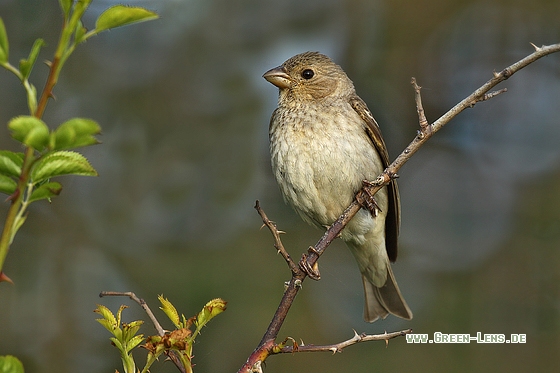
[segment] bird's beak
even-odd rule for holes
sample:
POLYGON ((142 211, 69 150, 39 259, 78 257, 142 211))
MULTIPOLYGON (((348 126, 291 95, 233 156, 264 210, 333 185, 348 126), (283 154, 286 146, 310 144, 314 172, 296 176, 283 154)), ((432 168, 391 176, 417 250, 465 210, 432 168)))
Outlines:
POLYGON ((290 76, 288 75, 283 67, 278 67, 270 70, 263 74, 263 76, 267 81, 281 89, 285 89, 290 87, 292 83, 290 76))

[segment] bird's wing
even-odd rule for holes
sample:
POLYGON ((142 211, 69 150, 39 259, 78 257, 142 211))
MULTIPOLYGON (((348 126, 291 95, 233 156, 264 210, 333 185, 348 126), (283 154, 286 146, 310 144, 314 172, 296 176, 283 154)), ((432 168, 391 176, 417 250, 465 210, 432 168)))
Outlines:
MULTIPOLYGON (((390 261, 394 262, 396 260, 398 251, 398 238, 400 223, 400 201, 398 189, 396 181, 392 180, 387 186, 389 203, 385 225, 386 241, 386 248, 390 261)), ((351 106, 360 116, 366 124, 365 129, 382 160, 384 169, 389 165, 389 157, 386 146, 382 137, 380 129, 372 114, 363 100, 357 96, 353 96, 350 100, 351 106)))

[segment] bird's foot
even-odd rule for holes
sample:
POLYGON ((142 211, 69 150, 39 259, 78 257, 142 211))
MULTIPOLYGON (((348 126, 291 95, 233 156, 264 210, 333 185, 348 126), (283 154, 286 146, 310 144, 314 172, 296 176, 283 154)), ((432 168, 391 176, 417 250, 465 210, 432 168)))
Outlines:
POLYGON ((379 207, 375 199, 373 194, 370 193, 368 187, 374 186, 374 184, 366 180, 363 180, 363 188, 359 192, 356 197, 357 201, 361 206, 369 211, 375 217, 379 211, 383 211, 379 207))
MULTIPOLYGON (((312 279, 317 281, 320 280, 321 276, 319 270, 317 262, 315 262, 313 266, 310 265, 307 259, 307 255, 304 253, 299 263, 299 265, 300 269, 308 275, 308 277, 312 279)), ((314 248, 310 246, 308 250, 310 252, 316 252, 314 248)))

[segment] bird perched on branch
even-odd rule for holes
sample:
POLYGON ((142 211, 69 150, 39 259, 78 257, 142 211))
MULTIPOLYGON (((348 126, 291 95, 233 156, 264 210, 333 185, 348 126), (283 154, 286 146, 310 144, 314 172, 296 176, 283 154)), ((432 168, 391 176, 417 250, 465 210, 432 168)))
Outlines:
MULTIPOLYGON (((290 58, 280 66, 266 72, 263 77, 279 89, 278 107, 272 114, 269 131, 272 169, 284 198, 306 222, 321 227, 329 227, 352 202, 357 192, 361 190, 364 180, 374 180, 387 166, 389 162, 387 150, 378 125, 364 102, 356 93, 352 82, 341 68, 328 57, 316 52, 306 52, 290 58)), ((365 296, 364 319, 370 323, 391 314, 406 319, 412 319, 412 313, 402 296, 393 274, 390 261, 395 261, 397 256, 397 239, 400 222, 400 206, 397 186, 394 180, 376 194, 371 209, 362 208, 341 232, 341 237, 353 253, 362 274, 365 296)))

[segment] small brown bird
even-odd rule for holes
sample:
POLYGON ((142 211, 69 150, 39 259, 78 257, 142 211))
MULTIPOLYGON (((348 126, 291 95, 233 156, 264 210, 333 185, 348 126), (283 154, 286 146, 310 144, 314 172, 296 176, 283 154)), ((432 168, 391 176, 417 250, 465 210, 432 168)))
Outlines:
MULTIPOLYGON (((378 125, 364 102, 357 95, 352 82, 341 68, 326 56, 316 52, 306 52, 290 58, 280 66, 266 72, 262 77, 279 88, 278 108, 272 114, 269 131, 272 168, 284 198, 306 222, 321 227, 329 227, 351 203, 365 180, 373 180, 385 169, 389 162, 387 150, 378 125)), ((386 317, 389 313, 405 319, 412 319, 412 313, 402 296, 392 272, 390 261, 395 261, 397 256, 397 239, 400 222, 400 205, 396 181, 392 182, 375 195, 375 208, 373 213, 363 207, 342 231, 341 237, 347 244, 356 259, 361 272, 365 294, 364 319, 369 322, 386 317)))

